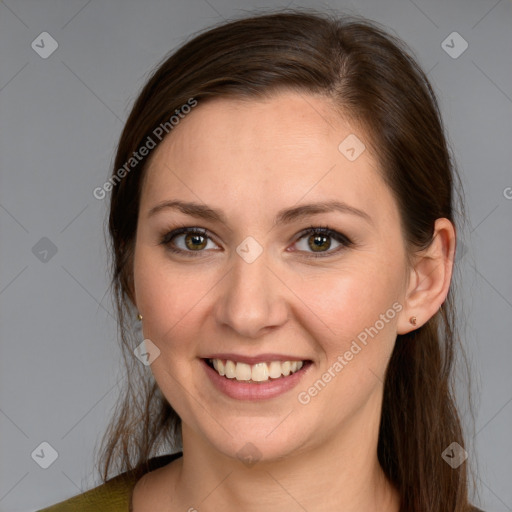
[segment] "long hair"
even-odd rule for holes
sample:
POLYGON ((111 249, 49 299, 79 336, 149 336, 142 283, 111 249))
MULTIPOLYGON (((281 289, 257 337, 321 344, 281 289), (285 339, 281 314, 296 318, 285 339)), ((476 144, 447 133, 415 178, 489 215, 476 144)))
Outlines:
MULTIPOLYGON (((170 119, 193 101, 200 105, 213 97, 255 99, 267 97, 280 90, 319 94, 332 101, 338 113, 357 123, 369 137, 370 145, 378 159, 381 172, 399 207, 402 231, 409 257, 432 242, 435 220, 444 216, 457 226, 456 213, 463 214, 463 200, 457 213, 454 192, 463 189, 449 150, 436 97, 427 78, 404 43, 377 24, 364 19, 301 9, 260 14, 224 23, 199 34, 170 55, 154 71, 135 102, 120 139, 111 178, 110 225, 112 287, 119 319, 120 337, 127 371, 125 388, 103 440, 99 465, 104 482, 110 473, 147 468, 149 457, 176 449, 180 442, 180 419, 163 396, 152 376, 135 358, 132 351, 140 341, 133 328, 133 255, 142 180, 150 157, 168 132, 172 138, 170 119), (153 148, 135 161, 132 156, 151 139, 153 148)), ((452 468, 440 455, 453 442, 465 447, 461 424, 455 403, 452 370, 458 342, 452 286, 439 311, 420 328, 398 337, 386 371, 377 456, 385 473, 400 492, 402 511, 440 512, 465 512, 469 509, 467 464, 452 468)))

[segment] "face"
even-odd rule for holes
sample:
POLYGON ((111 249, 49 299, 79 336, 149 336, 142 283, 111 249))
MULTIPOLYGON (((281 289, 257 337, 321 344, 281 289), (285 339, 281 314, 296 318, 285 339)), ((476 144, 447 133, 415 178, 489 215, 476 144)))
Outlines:
POLYGON ((197 106, 173 131, 154 153, 142 188, 134 260, 134 299, 143 317, 143 336, 161 351, 150 367, 161 390, 182 420, 184 435, 193 436, 217 453, 234 457, 250 442, 257 448, 259 458, 271 460, 314 449, 348 435, 354 439, 377 432, 385 371, 397 334, 397 323, 406 287, 405 247, 396 202, 380 174, 365 134, 336 114, 326 98, 283 91, 270 99, 247 101, 220 98, 197 106), (171 206, 177 202, 198 204, 200 208, 171 206), (327 209, 337 201, 339 208, 327 209))

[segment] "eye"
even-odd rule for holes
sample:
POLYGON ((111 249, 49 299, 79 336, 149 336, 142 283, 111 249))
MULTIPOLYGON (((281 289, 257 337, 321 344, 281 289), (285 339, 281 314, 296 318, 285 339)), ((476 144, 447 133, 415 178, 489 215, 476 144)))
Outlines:
MULTIPOLYGON (((308 229, 301 232, 295 244, 299 251, 309 253, 306 257, 324 257, 339 253, 342 250, 353 245, 353 243, 348 237, 328 227, 316 227, 312 226, 308 229), (332 239, 337 245, 332 251, 332 239)), ((189 257, 199 256, 206 249, 212 249, 212 247, 208 247, 208 241, 217 246, 210 237, 206 229, 194 227, 181 227, 165 234, 162 238, 160 243, 166 246, 170 252, 183 255, 189 257)))
POLYGON ((301 251, 308 252, 312 251, 307 257, 324 257, 339 253, 342 249, 352 246, 353 242, 346 236, 336 231, 331 229, 327 226, 323 227, 315 227, 311 226, 308 230, 303 231, 295 244, 301 251), (334 239, 337 245, 334 250, 330 250, 332 245, 332 239, 334 239), (305 239, 304 242, 300 240, 305 239))
POLYGON ((207 234, 206 230, 202 228, 190 227, 182 227, 165 234, 161 241, 172 253, 176 253, 194 257, 203 251, 203 249, 208 248, 208 242, 213 242, 207 234))

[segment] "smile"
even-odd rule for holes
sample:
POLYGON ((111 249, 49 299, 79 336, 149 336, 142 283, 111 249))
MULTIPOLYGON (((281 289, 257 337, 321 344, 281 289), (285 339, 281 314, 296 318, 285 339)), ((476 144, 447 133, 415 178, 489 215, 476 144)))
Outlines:
POLYGON ((313 366, 313 362, 309 360, 300 360, 284 357, 280 357, 275 354, 255 357, 242 356, 229 358, 228 354, 216 356, 212 356, 200 359, 207 377, 215 389, 231 399, 247 401, 255 401, 272 399, 284 394, 296 387, 305 374, 309 372, 313 366), (236 361, 242 358, 246 361, 236 361))
POLYGON ((262 382, 287 377, 301 369, 304 365, 304 361, 277 361, 261 362, 254 364, 249 364, 230 360, 214 359, 207 359, 206 362, 212 368, 221 376, 239 381, 248 382, 262 382))

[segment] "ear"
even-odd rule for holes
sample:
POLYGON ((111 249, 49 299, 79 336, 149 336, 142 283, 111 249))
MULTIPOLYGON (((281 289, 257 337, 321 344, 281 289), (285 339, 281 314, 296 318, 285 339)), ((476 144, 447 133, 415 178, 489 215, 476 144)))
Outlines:
POLYGON ((136 296, 134 283, 133 274, 133 272, 127 279, 126 285, 128 298, 134 306, 135 310, 138 310, 136 296))
POLYGON ((400 314, 398 325, 398 334, 405 334, 425 324, 439 309, 445 300, 448 293, 452 275, 456 244, 456 235, 454 225, 447 218, 438 218, 436 222, 432 241, 429 248, 415 254, 413 267, 410 272, 408 287, 404 301, 404 307, 400 314), (411 324, 409 320, 413 315, 417 320, 416 325, 411 324))
POLYGON ((138 310, 137 305, 135 289, 134 274, 134 251, 133 245, 126 249, 127 253, 126 257, 127 261, 122 271, 123 272, 123 276, 122 280, 126 294, 131 302, 135 309, 138 310))

